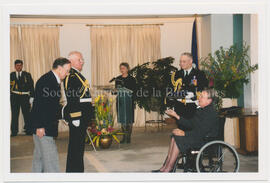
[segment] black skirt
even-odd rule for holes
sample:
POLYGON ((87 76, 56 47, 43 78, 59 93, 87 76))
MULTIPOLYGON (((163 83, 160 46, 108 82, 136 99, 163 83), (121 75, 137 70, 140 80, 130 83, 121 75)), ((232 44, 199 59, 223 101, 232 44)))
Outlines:
POLYGON ((201 148, 204 144, 203 140, 201 140, 198 138, 191 137, 187 136, 177 136, 173 134, 170 136, 175 139, 176 144, 180 152, 185 153, 187 153, 188 150, 196 148, 201 148))

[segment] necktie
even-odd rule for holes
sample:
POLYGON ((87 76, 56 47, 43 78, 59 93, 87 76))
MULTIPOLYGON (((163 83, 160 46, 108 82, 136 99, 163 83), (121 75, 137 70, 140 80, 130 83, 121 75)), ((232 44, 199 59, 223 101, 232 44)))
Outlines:
POLYGON ((18 72, 18 80, 22 79, 21 78, 20 72, 18 72))
POLYGON ((188 75, 188 71, 185 71, 184 74, 184 79, 186 79, 188 75))

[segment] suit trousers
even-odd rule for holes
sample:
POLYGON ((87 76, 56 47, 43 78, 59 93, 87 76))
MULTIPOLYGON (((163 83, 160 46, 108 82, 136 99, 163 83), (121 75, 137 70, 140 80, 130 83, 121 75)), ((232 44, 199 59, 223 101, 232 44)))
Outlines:
POLYGON ((80 124, 78 127, 74 126, 70 121, 69 126, 69 140, 68 151, 66 168, 66 172, 84 172, 84 158, 85 140, 86 130, 87 126, 85 121, 81 120, 80 119, 80 124))
POLYGON ((12 114, 11 127, 11 132, 13 135, 17 135, 18 131, 18 119, 20 111, 20 107, 22 109, 22 113, 24 118, 24 124, 25 122, 24 128, 28 134, 29 133, 31 132, 31 126, 29 123, 30 108, 29 97, 28 95, 23 95, 11 94, 11 110, 12 114))
POLYGON ((53 172, 55 173, 60 172, 59 164, 59 160, 57 148, 54 140, 53 137, 48 136, 44 136, 41 138, 34 134, 33 136, 34 144, 34 152, 32 164, 32 172, 38 173, 43 172, 53 172))

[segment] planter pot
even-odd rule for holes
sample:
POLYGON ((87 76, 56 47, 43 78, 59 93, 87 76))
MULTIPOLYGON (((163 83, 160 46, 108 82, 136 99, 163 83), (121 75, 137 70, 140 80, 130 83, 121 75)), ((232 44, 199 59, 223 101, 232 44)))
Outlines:
POLYGON ((107 149, 111 146, 112 142, 112 136, 102 136, 100 139, 100 147, 103 149, 107 149))
POLYGON ((233 98, 234 99, 230 98, 222 98, 222 107, 225 108, 235 106, 237 106, 237 99, 233 98))
MULTIPOLYGON (((226 118, 226 120, 224 128, 224 141, 236 147, 237 149, 240 145, 239 128, 239 119, 236 117, 232 117, 234 118, 226 118)), ((231 107, 233 106, 237 106, 237 99, 225 98, 223 98, 222 101, 222 107, 225 108, 231 107)))

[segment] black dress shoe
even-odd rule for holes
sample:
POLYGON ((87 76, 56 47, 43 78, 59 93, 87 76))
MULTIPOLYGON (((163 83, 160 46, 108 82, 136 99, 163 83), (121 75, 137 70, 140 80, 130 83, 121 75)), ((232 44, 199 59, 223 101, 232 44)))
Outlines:
POLYGON ((177 163, 177 168, 180 169, 184 169, 184 167, 183 163, 179 163, 178 165, 177 163))
POLYGON ((174 172, 172 168, 169 172, 164 172, 159 170, 159 169, 157 170, 152 170, 152 173, 173 173, 174 172))
POLYGON ((121 141, 120 140, 120 144, 126 144, 126 135, 123 135, 123 137, 121 141))

